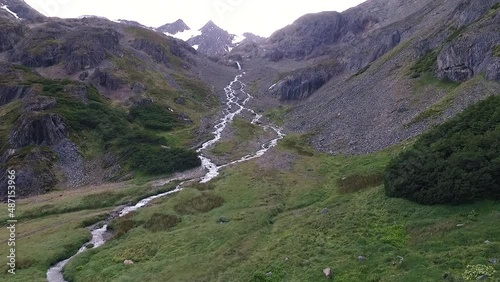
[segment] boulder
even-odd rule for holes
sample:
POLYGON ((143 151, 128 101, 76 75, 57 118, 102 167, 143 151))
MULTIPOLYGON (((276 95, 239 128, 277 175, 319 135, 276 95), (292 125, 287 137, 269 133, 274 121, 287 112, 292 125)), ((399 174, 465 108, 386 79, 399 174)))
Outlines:
POLYGON ((324 274, 326 278, 330 279, 333 278, 333 270, 332 272, 331 268, 327 268, 323 269, 323 274, 324 274))

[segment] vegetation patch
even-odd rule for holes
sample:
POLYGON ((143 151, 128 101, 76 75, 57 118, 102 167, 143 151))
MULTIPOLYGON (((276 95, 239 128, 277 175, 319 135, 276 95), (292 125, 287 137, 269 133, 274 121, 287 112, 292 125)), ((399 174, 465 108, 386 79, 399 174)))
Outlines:
POLYGON ((417 78, 421 76, 422 74, 427 73, 434 73, 436 64, 437 62, 438 50, 433 50, 419 59, 410 69, 412 78, 417 78))
POLYGON ((352 193, 360 191, 366 189, 379 186, 383 184, 384 180, 384 173, 381 172, 379 173, 364 175, 352 175, 342 178, 337 181, 337 184, 341 193, 352 193))
POLYGON ((385 182, 387 195, 394 197, 403 197, 424 204, 439 204, 443 203, 458 204, 484 199, 500 199, 500 126, 500 97, 494 96, 470 107, 461 114, 442 125, 436 127, 422 137, 414 144, 413 148, 403 153, 390 164, 385 177, 385 182))
POLYGON ((286 116, 290 112, 290 108, 285 106, 280 106, 278 107, 273 109, 267 112, 265 115, 267 117, 275 124, 280 126, 284 124, 286 116))
POLYGON ((170 111, 165 109, 159 105, 155 104, 144 106, 137 106, 130 109, 130 115, 133 121, 137 121, 141 123, 146 129, 168 131, 173 129, 178 123, 177 117, 170 111))
POLYGON ((314 149, 311 148, 309 144, 309 139, 312 135, 287 135, 279 144, 280 147, 293 151, 303 156, 313 156, 314 154, 314 149))
POLYGON ((174 227, 179 223, 181 222, 181 218, 178 217, 174 215, 158 213, 154 213, 144 224, 144 227, 152 231, 153 232, 163 231, 167 231, 174 227))
POLYGON ((224 198, 214 194, 210 193, 204 193, 200 195, 186 200, 180 203, 175 206, 175 211, 182 215, 191 214, 203 213, 208 212, 216 208, 220 207, 225 203, 224 198))
POLYGON ((497 45, 493 48, 492 53, 493 51, 493 56, 498 57, 500 57, 500 44, 498 45, 497 45))

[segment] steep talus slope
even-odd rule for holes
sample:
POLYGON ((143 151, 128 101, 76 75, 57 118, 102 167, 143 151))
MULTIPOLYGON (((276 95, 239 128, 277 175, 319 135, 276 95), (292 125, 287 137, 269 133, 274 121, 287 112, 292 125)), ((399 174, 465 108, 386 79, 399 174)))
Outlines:
POLYGON ((315 133, 311 140, 317 149, 335 154, 342 153, 366 153, 376 151, 419 135, 431 126, 453 116, 468 106, 488 96, 499 93, 498 74, 498 56, 495 50, 500 43, 498 1, 458 1, 418 1, 410 3, 403 1, 370 1, 342 13, 328 12, 304 16, 293 24, 275 33, 265 44, 237 48, 231 53, 238 54, 249 62, 261 57, 271 61, 257 71, 266 72, 265 68, 273 69, 275 81, 256 76, 255 81, 266 84, 261 87, 264 101, 276 97, 284 101, 289 111, 286 127, 294 132, 315 133), (329 68, 326 77, 323 70, 316 67, 327 62, 334 62, 335 68, 329 68), (293 70, 288 71, 286 66, 291 64, 291 60, 295 61, 293 70))
MULTIPOLYGON (((8 167, 17 170, 20 186, 18 197, 30 196, 56 189, 72 188, 131 178, 136 174, 149 175, 163 174, 196 166, 199 161, 194 152, 188 149, 204 137, 206 119, 218 105, 215 89, 221 89, 234 74, 232 69, 217 64, 199 54, 185 42, 135 25, 115 23, 105 19, 88 17, 80 19, 39 19, 37 24, 32 25, 15 18, 0 18, 2 44, 0 51, 0 112, 0 156, 2 171, 8 167), (186 128, 192 133, 186 135, 186 128)), ((5 178, 5 172, 0 177, 5 178)))

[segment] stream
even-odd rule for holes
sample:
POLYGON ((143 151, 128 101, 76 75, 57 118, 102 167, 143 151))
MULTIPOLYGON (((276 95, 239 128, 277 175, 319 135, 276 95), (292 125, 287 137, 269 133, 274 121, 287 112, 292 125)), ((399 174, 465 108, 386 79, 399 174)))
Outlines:
MULTIPOLYGON (((271 124, 261 124, 262 116, 246 106, 252 97, 249 93, 245 92, 246 85, 239 79, 246 73, 244 72, 235 77, 224 89, 226 97, 226 107, 223 112, 223 116, 214 127, 213 138, 201 145, 197 152, 202 164, 202 168, 206 170, 206 174, 201 178, 200 183, 206 183, 218 176, 221 169, 231 165, 248 161, 262 156, 270 149, 276 146, 279 140, 283 139, 285 135, 282 131, 282 129, 271 124), (261 144, 261 148, 253 154, 247 155, 237 160, 218 166, 208 157, 204 155, 204 151, 213 146, 222 138, 222 134, 226 128, 234 119, 237 115, 241 115, 245 110, 254 116, 252 123, 261 127, 266 131, 271 130, 276 133, 276 138, 261 144)), ((77 253, 68 259, 58 262, 47 271, 47 280, 50 282, 65 282, 62 272, 65 265, 75 256, 87 250, 87 244, 93 244, 93 249, 102 246, 106 241, 105 235, 107 231, 107 223, 101 227, 92 231, 92 239, 81 247, 77 253)), ((124 216, 145 206, 153 200, 173 194, 182 191, 185 180, 173 190, 148 197, 140 201, 135 206, 128 206, 119 211, 118 217, 124 216)), ((241 65, 236 61, 239 70, 241 71, 241 65)))

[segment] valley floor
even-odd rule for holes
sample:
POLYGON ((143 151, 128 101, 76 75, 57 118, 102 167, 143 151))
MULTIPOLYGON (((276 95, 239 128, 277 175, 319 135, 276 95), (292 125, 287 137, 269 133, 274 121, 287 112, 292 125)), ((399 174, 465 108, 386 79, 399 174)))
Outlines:
MULTIPOLYGON (((194 185, 171 197, 156 200, 153 204, 116 222, 114 231, 120 235, 101 247, 79 255, 66 266, 65 275, 69 281, 324 281, 322 270, 329 267, 333 270, 336 281, 439 281, 446 277, 460 282, 467 265, 484 264, 500 269, 499 265, 490 264, 488 260, 500 256, 500 213, 500 202, 486 202, 457 206, 421 206, 405 200, 386 198, 382 183, 382 173, 388 161, 404 148, 399 146, 372 155, 353 157, 333 157, 317 153, 304 146, 300 136, 289 136, 277 147, 262 158, 224 169, 219 178, 206 185, 194 185), (163 224, 162 218, 179 218, 174 224, 163 224), (124 260, 134 260, 134 265, 124 265, 124 260)), ((18 206, 19 224, 17 243, 18 268, 15 276, 6 276, 6 265, 2 264, 0 281, 45 281, 45 274, 51 264, 74 253, 91 235, 85 227, 102 219, 118 205, 137 200, 153 192, 149 181, 137 181, 92 189, 58 192, 21 201, 18 206)), ((6 204, 0 206, 0 222, 6 222, 6 204)), ((7 238, 7 228, 1 228, 0 238, 7 238)), ((6 253, 7 244, 3 241, 0 248, 2 254, 6 253)))

